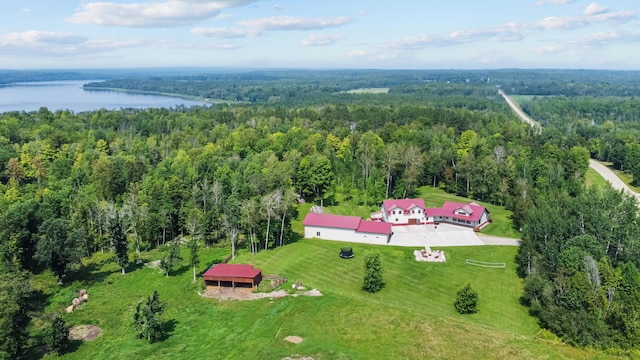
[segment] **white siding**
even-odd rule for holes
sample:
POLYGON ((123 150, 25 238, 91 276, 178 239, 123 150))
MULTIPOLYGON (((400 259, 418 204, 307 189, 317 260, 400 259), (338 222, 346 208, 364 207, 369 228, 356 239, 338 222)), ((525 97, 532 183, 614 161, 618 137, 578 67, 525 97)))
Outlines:
POLYGON ((422 224, 426 223, 425 210, 418 207, 415 207, 410 210, 408 214, 405 214, 403 210, 397 207, 391 210, 390 214, 383 206, 382 208, 384 220, 393 224, 408 224, 410 219, 418 219, 419 223, 422 224), (412 215, 411 211, 415 211, 412 215), (420 213, 417 212, 420 210, 420 213))
POLYGON ((356 232, 354 238, 350 242, 362 243, 380 245, 386 245, 388 241, 387 235, 383 234, 372 233, 356 232))
POLYGON ((352 239, 356 238, 356 234, 355 229, 350 229, 332 228, 316 226, 305 226, 305 238, 316 238, 325 240, 348 241, 352 241, 352 239))
POLYGON ((387 235, 383 234, 357 232, 352 229, 343 229, 313 226, 305 226, 305 238, 315 238, 323 240, 329 240, 359 243, 382 245, 386 245, 388 240, 387 235))
POLYGON ((479 225, 486 223, 488 220, 488 215, 487 211, 484 211, 479 222, 479 225))

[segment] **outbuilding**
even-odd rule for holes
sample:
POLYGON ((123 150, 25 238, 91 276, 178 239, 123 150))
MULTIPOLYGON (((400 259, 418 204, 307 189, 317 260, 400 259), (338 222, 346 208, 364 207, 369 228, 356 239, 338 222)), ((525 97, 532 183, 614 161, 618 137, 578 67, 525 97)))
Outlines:
POLYGON ((234 289, 237 287, 250 288, 255 291, 262 278, 262 274, 260 269, 253 268, 253 265, 243 264, 216 264, 203 274, 204 283, 207 289, 229 287, 234 289))
POLYGON ((361 220, 361 217, 308 213, 303 222, 305 233, 305 238, 316 238, 326 240, 330 240, 372 244, 387 245, 392 234, 390 223, 361 220))

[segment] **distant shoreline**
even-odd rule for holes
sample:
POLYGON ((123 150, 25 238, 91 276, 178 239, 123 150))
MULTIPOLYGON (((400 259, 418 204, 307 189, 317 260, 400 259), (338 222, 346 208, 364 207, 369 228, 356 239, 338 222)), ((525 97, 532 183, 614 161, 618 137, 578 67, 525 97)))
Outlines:
POLYGON ((232 102, 220 99, 206 99, 202 97, 178 94, 153 91, 149 91, 129 89, 120 88, 104 87, 82 86, 82 90, 101 91, 110 91, 127 93, 144 94, 149 95, 164 96, 180 98, 184 100, 194 101, 212 104, 230 103, 232 102))

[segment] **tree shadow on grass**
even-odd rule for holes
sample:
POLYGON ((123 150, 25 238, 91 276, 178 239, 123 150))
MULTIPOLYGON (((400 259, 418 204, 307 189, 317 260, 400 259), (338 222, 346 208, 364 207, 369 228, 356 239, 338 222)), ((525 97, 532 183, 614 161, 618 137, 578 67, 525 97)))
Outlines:
POLYGON ((159 340, 160 342, 164 341, 170 337, 174 332, 176 328, 176 326, 178 322, 174 319, 170 319, 170 320, 164 322, 163 325, 163 333, 159 340))
POLYGON ((61 355, 63 354, 72 353, 78 350, 82 344, 84 342, 81 340, 70 340, 69 344, 61 355))
POLYGON ((110 275, 121 271, 120 269, 112 270, 105 270, 101 271, 106 262, 99 262, 97 263, 90 263, 90 264, 81 266, 78 270, 69 273, 64 279, 64 284, 69 284, 78 281, 83 283, 89 286, 97 283, 101 283, 110 275))
POLYGON ((188 265, 183 265, 185 266, 182 266, 176 270, 171 270, 169 273, 170 276, 178 276, 183 274, 192 268, 188 265))

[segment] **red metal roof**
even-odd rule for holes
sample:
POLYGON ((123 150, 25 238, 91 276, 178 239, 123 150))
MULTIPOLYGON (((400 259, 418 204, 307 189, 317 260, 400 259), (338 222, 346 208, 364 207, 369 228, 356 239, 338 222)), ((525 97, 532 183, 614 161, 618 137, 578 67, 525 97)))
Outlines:
POLYGON ((357 232, 376 233, 381 234, 390 235, 391 233, 392 224, 390 223, 374 221, 366 221, 362 220, 356 230, 357 232))
POLYGON ((475 221, 479 221, 486 210, 486 208, 479 205, 473 202, 468 204, 464 204, 447 201, 441 208, 431 208, 427 209, 427 214, 430 216, 446 216, 455 218, 463 220, 475 221), (462 215, 453 213, 459 209, 463 209, 468 212, 471 212, 469 216, 462 215))
POLYGON ((419 207, 423 209, 426 209, 423 199, 389 199, 383 201, 384 210, 389 211, 395 207, 397 207, 403 210, 409 210, 414 207, 419 207))
POLYGON ((309 226, 316 226, 336 228, 351 229, 357 229, 360 223, 361 218, 354 216, 345 216, 339 215, 321 214, 310 213, 306 215, 302 225, 309 226))
POLYGON ((217 264, 204 273, 203 276, 229 277, 244 278, 254 278, 261 273, 261 269, 255 269, 252 265, 244 264, 217 264))

